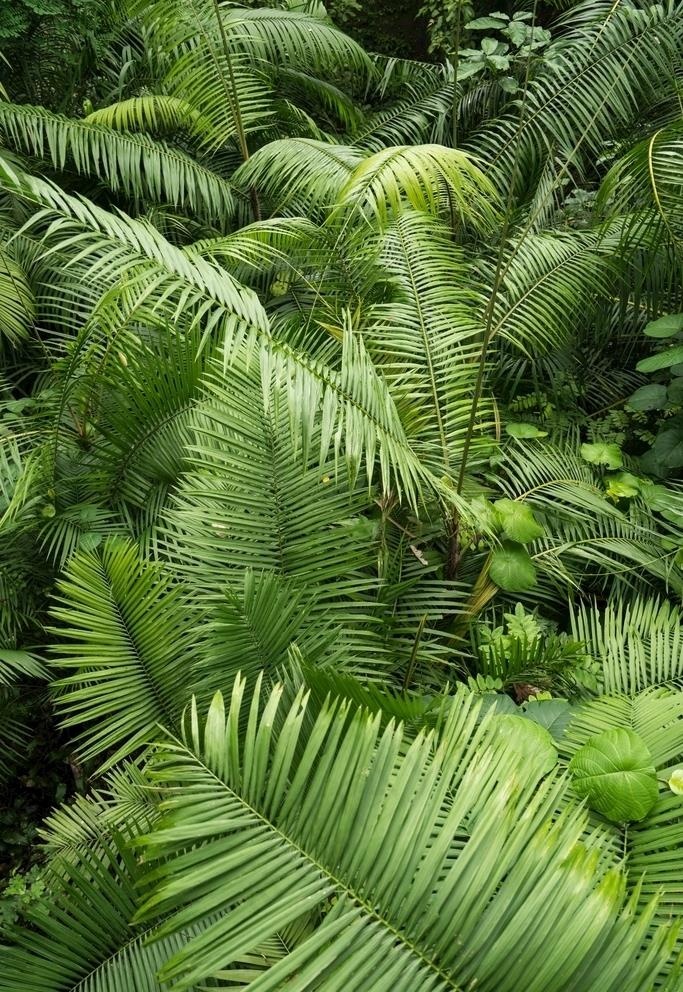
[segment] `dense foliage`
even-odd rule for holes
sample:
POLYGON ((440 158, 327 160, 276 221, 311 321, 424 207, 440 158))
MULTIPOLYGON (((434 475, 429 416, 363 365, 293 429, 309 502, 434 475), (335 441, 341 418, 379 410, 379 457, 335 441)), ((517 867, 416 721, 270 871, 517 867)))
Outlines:
MULTIPOLYGON (((426 3, 434 63, 370 54, 314 0, 285 0, 270 7, 203 0, 138 0, 74 5, 71 36, 60 33, 66 3, 20 2, 15 16, 35 17, 53 56, 46 71, 26 57, 25 27, 0 20, 10 64, 0 102, 0 626, 0 992, 149 992, 230 988, 381 992, 638 992, 683 990, 683 76, 683 8, 680 1, 591 0, 527 9, 426 3)), ((362 36, 362 4, 338 3, 329 10, 362 36)))

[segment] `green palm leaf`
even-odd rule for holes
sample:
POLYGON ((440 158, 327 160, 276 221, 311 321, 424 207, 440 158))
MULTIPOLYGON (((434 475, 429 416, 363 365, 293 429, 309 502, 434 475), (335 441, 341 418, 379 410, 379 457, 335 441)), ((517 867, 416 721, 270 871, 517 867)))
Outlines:
POLYGON ((572 611, 572 629, 574 636, 586 643, 589 649, 601 662, 603 667, 604 689, 605 693, 632 695, 646 688, 681 682, 683 678, 683 622, 680 609, 675 605, 657 597, 641 596, 631 597, 618 596, 601 611, 596 605, 582 604, 572 611))
POLYGON ((50 160, 54 168, 60 171, 70 168, 81 174, 98 178, 115 191, 121 191, 135 199, 160 200, 198 212, 207 218, 218 220, 223 226, 233 211, 233 197, 229 183, 184 153, 148 136, 115 131, 103 124, 71 119, 51 113, 39 107, 0 103, 0 128, 14 147, 40 158, 50 160))
POLYGON ((355 168, 347 183, 340 192, 339 203, 342 208, 352 206, 386 224, 389 209, 398 212, 406 204, 430 214, 448 213, 462 222, 468 222, 480 230, 486 230, 494 221, 497 202, 493 186, 483 173, 477 160, 458 150, 438 145, 389 147, 372 155, 355 168))
POLYGON ((21 266, 11 257, 8 248, 0 246, 0 349, 7 345, 17 347, 28 339, 35 316, 35 301, 33 291, 21 266))
POLYGON ((518 108, 512 107, 495 122, 488 122, 466 142, 475 154, 491 162, 499 188, 507 188, 510 176, 515 175, 515 190, 520 194, 534 190, 550 158, 557 156, 563 167, 571 162, 573 170, 587 171, 609 136, 617 136, 639 122, 644 108, 662 96, 662 88, 674 87, 671 66, 677 62, 682 30, 679 4, 674 1, 664 5, 639 7, 601 6, 596 15, 580 5, 567 16, 564 35, 550 47, 546 61, 528 86, 521 121, 518 108))
MULTIPOLYGON (((395 289, 394 299, 373 308, 368 317, 367 337, 369 350, 379 363, 395 397, 405 396, 410 415, 406 415, 406 427, 424 463, 434 467, 434 471, 456 475, 458 456, 468 424, 484 329, 478 318, 479 299, 473 289, 467 287, 471 274, 466 257, 455 248, 446 225, 421 213, 406 211, 384 232, 379 245, 379 263, 382 272, 387 273, 395 289)), ((482 405, 478 418, 484 419, 487 409, 482 405)))
POLYGON ((104 768, 111 766, 153 739, 158 722, 174 725, 184 704, 184 679, 194 640, 189 612, 180 589, 174 586, 169 575, 153 563, 141 561, 135 546, 111 538, 100 553, 82 552, 74 557, 59 587, 59 595, 52 614, 62 625, 57 632, 61 639, 54 649, 54 666, 60 672, 69 672, 55 682, 57 706, 65 726, 78 727, 77 746, 82 757, 102 756, 104 768))
POLYGON ((583 817, 572 811, 547 824, 563 784, 552 778, 536 788, 538 775, 516 756, 493 745, 488 723, 476 727, 476 712, 467 696, 455 706, 440 746, 422 733, 404 750, 402 729, 391 724, 382 732, 379 719, 331 703, 322 710, 309 731, 305 729, 306 698, 300 693, 290 708, 282 708, 280 687, 261 701, 258 688, 251 702, 244 697, 244 681, 236 680, 228 713, 217 695, 204 725, 193 707, 186 741, 164 747, 152 773, 170 792, 166 820, 141 843, 153 864, 141 918, 172 913, 159 934, 170 935, 217 911, 224 915, 170 960, 161 975, 182 990, 214 974, 305 912, 315 921, 311 934, 249 987, 262 992, 289 985, 293 991, 341 989, 350 976, 367 992, 392 987, 399 990, 459 989, 474 981, 484 990, 511 992, 523 980, 531 992, 572 988, 606 992, 629 982, 629 988, 647 990, 667 959, 665 930, 640 951, 650 914, 646 911, 636 923, 624 901, 624 880, 617 870, 596 876, 597 854, 578 845, 583 817), (464 847, 454 849, 454 832, 466 829, 464 847), (250 714, 244 731, 239 729, 245 707, 250 714), (530 913, 536 924, 531 930, 524 924, 530 913))

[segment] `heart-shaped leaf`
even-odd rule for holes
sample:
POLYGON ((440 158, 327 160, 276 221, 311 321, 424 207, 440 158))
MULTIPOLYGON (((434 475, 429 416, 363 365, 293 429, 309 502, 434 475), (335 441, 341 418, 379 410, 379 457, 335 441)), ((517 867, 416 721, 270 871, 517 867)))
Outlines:
POLYGON ((518 754, 523 759, 525 766, 531 766, 541 774, 546 774, 552 770, 557 763, 558 753, 552 737, 547 729, 536 722, 523 716, 508 714, 495 716, 493 722, 499 736, 504 740, 506 748, 518 754))
POLYGON ((653 383, 642 386, 632 394, 628 401, 628 405, 634 409, 646 411, 651 410, 663 409, 667 401, 667 389, 666 385, 653 383))
POLYGON ((508 499, 503 499, 495 501, 494 506, 501 529, 509 540, 523 544, 528 543, 544 535, 544 528, 536 519, 531 508, 525 503, 508 499))
POLYGON ((548 432, 541 430, 533 424, 520 422, 508 423, 505 429, 507 434, 512 437, 520 439, 527 439, 544 437, 548 436, 548 432))
POLYGON ((576 792, 587 799, 590 806, 608 819, 615 822, 638 821, 645 818, 657 801, 658 789, 656 774, 651 755, 643 739, 632 730, 625 728, 613 728, 589 739, 587 743, 576 752, 569 765, 576 792))
POLYGON ((622 498, 632 498, 639 494, 640 488, 640 480, 632 474, 627 472, 619 472, 606 477, 606 492, 607 496, 615 501, 622 498))
POLYGON ((466 23, 465 30, 477 30, 498 29, 502 28, 509 19, 507 15, 501 14, 496 16, 486 16, 475 19, 466 23))
POLYGON ((572 716, 572 708, 568 700, 561 698, 553 698, 549 699, 530 699, 521 708, 527 718, 535 722, 545 729, 555 739, 560 739, 572 716))

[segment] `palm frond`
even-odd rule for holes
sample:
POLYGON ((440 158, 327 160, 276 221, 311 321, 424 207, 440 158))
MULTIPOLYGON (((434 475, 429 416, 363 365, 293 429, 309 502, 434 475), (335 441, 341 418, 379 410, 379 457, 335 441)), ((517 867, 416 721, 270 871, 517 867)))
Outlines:
POLYGON ((136 547, 114 538, 106 543, 101 552, 82 552, 73 558, 59 586, 59 594, 52 614, 62 625, 56 632, 61 639, 54 649, 54 664, 58 671, 70 672, 56 681, 56 704, 65 727, 78 727, 77 746, 82 757, 103 757, 103 766, 108 768, 152 740, 158 723, 175 724, 184 703, 184 674, 191 656, 194 637, 190 615, 181 591, 160 567, 140 560, 136 547))
POLYGON ((236 187, 246 190, 255 187, 265 197, 270 213, 324 218, 326 211, 333 206, 339 193, 362 158, 361 154, 353 147, 327 143, 306 138, 289 138, 271 142, 261 147, 234 174, 233 181, 236 187))
MULTIPOLYGON (((425 464, 434 466, 434 471, 456 475, 460 449, 468 426, 483 337, 483 326, 479 318, 479 298, 471 287, 472 280, 467 258, 453 244, 446 225, 421 213, 406 211, 384 233, 380 241, 378 263, 382 272, 387 274, 394 287, 394 298, 375 306, 368 315, 367 341, 370 353, 380 365, 394 396, 403 397, 410 413, 404 417, 408 433, 425 464)), ((484 404, 478 412, 477 434, 482 430, 487 411, 484 404)))
POLYGON ((389 211, 399 211, 406 203, 416 209, 435 215, 442 213, 462 223, 471 223, 476 230, 484 231, 493 224, 497 202, 497 197, 493 185, 482 171, 478 160, 459 150, 437 145, 389 147, 373 154, 358 165, 340 192, 339 203, 342 209, 351 207, 386 224, 389 211))
POLYGON ((676 605, 658 597, 641 596, 627 597, 617 596, 601 610, 594 604, 581 603, 571 611, 572 633, 587 644, 588 648, 603 665, 604 693, 633 695, 647 688, 680 682, 683 678, 683 618, 680 610, 676 605))
POLYGON ((437 749, 430 735, 418 734, 403 755, 402 729, 391 724, 381 733, 379 719, 332 703, 321 711, 310 732, 303 732, 306 698, 300 692, 290 709, 280 709, 281 687, 265 697, 244 698, 244 682, 237 680, 227 714, 220 696, 215 697, 205 724, 193 708, 185 742, 165 747, 152 773, 170 792, 167 820, 141 843, 153 866, 141 919, 171 913, 158 932, 169 936, 214 912, 232 908, 168 962, 161 975, 182 990, 221 972, 227 964, 308 911, 315 922, 309 935, 259 979, 256 988, 275 989, 288 982, 293 990, 338 988, 349 974, 368 992, 391 986, 399 990, 457 989, 475 981, 482 990, 513 990, 523 980, 531 992, 564 987, 608 991, 624 984, 644 991, 665 966, 671 939, 663 928, 646 948, 643 942, 654 906, 635 921, 624 895, 624 877, 616 870, 595 876, 596 852, 578 844, 584 817, 574 810, 547 824, 563 784, 552 777, 536 788, 538 770, 493 744, 488 723, 477 725, 471 697, 461 696, 437 749), (536 924, 520 941, 520 921, 533 911, 536 924), (452 843, 455 832, 465 829, 466 839, 459 851, 452 843), (245 731, 238 730, 244 707, 251 714, 245 731), (564 939, 547 942, 550 930, 564 939))
POLYGON ((8 345, 15 348, 25 342, 30 334, 35 315, 35 301, 34 294, 25 273, 12 256, 7 246, 0 245, 0 350, 8 345))
POLYGON ((82 175, 92 176, 107 184, 114 191, 120 191, 137 200, 164 201, 199 213, 224 225, 233 212, 233 194, 227 182, 187 154, 147 135, 113 130, 105 124, 73 119, 51 113, 44 108, 0 103, 0 128, 11 145, 41 159, 48 159, 57 171, 70 169, 82 175))
POLYGON ((518 196, 533 192, 549 158, 558 157, 563 166, 570 165, 576 174, 589 175, 592 162, 610 135, 616 138, 638 123, 644 108, 662 93, 662 87, 675 87, 670 66, 677 64, 682 29, 679 4, 675 0, 659 6, 606 7, 590 10, 588 22, 583 6, 577 8, 574 22, 549 49, 542 68, 528 86, 522 113, 514 106, 493 122, 488 122, 466 141, 475 154, 490 162, 500 188, 506 188, 512 175, 518 196))

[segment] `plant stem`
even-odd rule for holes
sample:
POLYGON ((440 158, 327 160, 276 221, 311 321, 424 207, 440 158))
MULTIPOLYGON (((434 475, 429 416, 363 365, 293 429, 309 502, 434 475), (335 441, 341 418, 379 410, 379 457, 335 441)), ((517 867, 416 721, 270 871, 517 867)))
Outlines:
MULTIPOLYGON (((244 124, 242 116, 231 54, 219 7, 218 0, 211 0, 220 35, 223 53, 227 67, 229 83, 228 101, 233 115, 239 148, 243 161, 247 161, 250 157, 244 124)), ((256 221, 261 219, 260 205, 256 189, 252 186, 249 190, 253 216, 256 221)))

